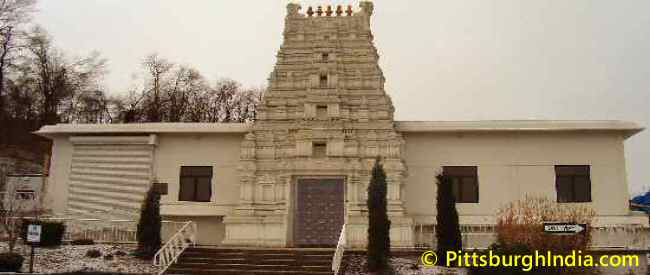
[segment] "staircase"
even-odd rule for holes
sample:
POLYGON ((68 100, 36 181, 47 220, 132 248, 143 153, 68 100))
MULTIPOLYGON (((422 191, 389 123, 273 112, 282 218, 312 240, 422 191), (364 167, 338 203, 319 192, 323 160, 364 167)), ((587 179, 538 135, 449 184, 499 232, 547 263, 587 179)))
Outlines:
POLYGON ((276 249, 266 248, 261 249, 249 248, 204 248, 190 247, 182 253, 177 262, 171 265, 165 274, 190 274, 194 275, 231 274, 241 275, 256 274, 326 274, 332 274, 332 260, 334 253, 334 249, 298 249, 280 248, 276 249))

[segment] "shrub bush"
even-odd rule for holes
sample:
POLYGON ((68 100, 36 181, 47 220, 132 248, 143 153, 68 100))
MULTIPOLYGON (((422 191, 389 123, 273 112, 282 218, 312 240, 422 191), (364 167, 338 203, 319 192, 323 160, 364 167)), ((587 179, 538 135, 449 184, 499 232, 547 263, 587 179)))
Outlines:
POLYGON ((95 244, 94 240, 90 239, 76 239, 72 241, 71 240, 71 245, 93 245, 95 244))
MULTIPOLYGON (((497 216, 496 241, 490 248, 495 255, 530 255, 536 251, 543 253, 549 251, 554 255, 569 255, 573 251, 586 251, 591 241, 590 225, 596 212, 587 206, 559 204, 545 198, 527 196, 523 199, 509 204, 500 210, 497 216), (587 224, 587 230, 581 234, 569 235, 552 235, 544 232, 543 226, 544 222, 562 222, 582 224, 587 224)), ((520 266, 516 268, 472 268, 472 274, 527 274, 531 275, 538 274, 594 274, 594 270, 590 270, 580 267, 573 268, 565 267, 549 268, 535 267, 529 272, 522 271, 520 266)))
POLYGON ((525 245, 533 250, 546 251, 550 251, 556 254, 567 253, 576 250, 585 250, 589 245, 591 241, 590 227, 595 213, 591 208, 584 206, 560 204, 545 198, 533 197, 527 196, 525 199, 511 203, 504 208, 500 210, 497 216, 497 244, 505 248, 520 245, 525 245), (570 235, 552 235, 544 232, 543 227, 544 222, 559 222, 564 222, 582 224, 587 224, 587 230, 580 234, 570 235))
POLYGON ((458 213, 456 207, 456 203, 453 192, 452 180, 448 177, 443 175, 436 176, 437 184, 436 211, 436 227, 435 234, 437 246, 436 248, 438 257, 438 265, 445 265, 447 262, 446 256, 448 251, 460 251, 462 248, 462 237, 460 229, 458 213))
POLYGON ((142 258, 147 259, 151 259, 160 248, 161 246, 161 224, 162 222, 160 214, 160 195, 152 186, 148 192, 146 197, 141 207, 140 218, 137 228, 137 236, 138 246, 136 256, 142 258))
POLYGON ((97 249, 91 249, 86 252, 85 256, 91 258, 98 258, 102 256, 102 252, 97 249))
POLYGON ((62 244, 62 242, 65 230, 65 225, 61 222, 38 221, 28 220, 23 220, 22 223, 21 237, 26 240, 27 229, 29 224, 39 224, 42 226, 41 231, 41 241, 37 246, 45 247, 58 246, 62 244))
POLYGON ((21 268, 24 261, 24 257, 19 254, 15 253, 1 253, 0 256, 0 272, 19 272, 21 268))
POLYGON ((381 274, 386 274, 390 269, 388 260, 390 251, 390 238, 389 234, 390 228, 390 221, 387 215, 387 202, 386 198, 387 190, 386 174, 378 157, 372 170, 372 176, 368 188, 368 197, 367 201, 368 211, 368 233, 367 256, 367 266, 369 271, 381 274))

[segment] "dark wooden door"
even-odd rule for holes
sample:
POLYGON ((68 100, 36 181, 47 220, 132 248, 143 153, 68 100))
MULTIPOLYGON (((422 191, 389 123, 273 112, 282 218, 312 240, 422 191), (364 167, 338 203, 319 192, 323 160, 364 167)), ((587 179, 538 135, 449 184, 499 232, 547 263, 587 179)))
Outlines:
POLYGON ((344 179, 299 179, 297 185, 296 202, 294 226, 294 242, 297 247, 333 247, 337 244, 341 228, 344 222, 344 179))

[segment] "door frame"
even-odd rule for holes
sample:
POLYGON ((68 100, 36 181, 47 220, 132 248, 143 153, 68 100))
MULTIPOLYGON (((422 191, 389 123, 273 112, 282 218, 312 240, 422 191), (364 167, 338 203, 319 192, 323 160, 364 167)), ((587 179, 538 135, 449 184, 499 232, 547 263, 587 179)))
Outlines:
POLYGON ((290 189, 290 196, 289 194, 290 202, 289 209, 287 217, 287 247, 297 247, 294 240, 295 234, 297 210, 297 191, 298 185, 301 180, 310 179, 334 179, 342 181, 343 189, 342 197, 343 203, 343 224, 347 223, 348 218, 347 214, 348 202, 347 196, 348 192, 347 187, 347 176, 338 174, 334 175, 296 175, 292 177, 290 189))

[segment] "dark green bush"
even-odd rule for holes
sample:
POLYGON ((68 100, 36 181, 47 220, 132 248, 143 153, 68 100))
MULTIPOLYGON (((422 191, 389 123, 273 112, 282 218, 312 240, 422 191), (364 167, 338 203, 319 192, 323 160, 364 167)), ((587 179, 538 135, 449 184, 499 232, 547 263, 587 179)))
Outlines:
POLYGON ((390 238, 389 234, 390 228, 390 221, 387 215, 387 202, 386 198, 387 190, 387 184, 385 171, 378 157, 372 170, 372 176, 368 188, 368 197, 367 201, 368 211, 368 233, 367 256, 367 266, 369 271, 381 274, 386 274, 390 269, 388 258, 390 253, 390 238))
POLYGON ((0 272, 19 272, 22 266, 24 259, 20 254, 14 253, 1 253, 0 256, 0 272))
POLYGON ((160 195, 152 186, 148 192, 146 197, 141 207, 140 218, 137 228, 137 238, 138 244, 136 256, 145 259, 151 259, 160 248, 161 246, 161 224, 162 222, 160 212, 160 195))
POLYGON ((453 181, 447 176, 441 174, 436 176, 437 184, 436 211, 436 220, 437 224, 435 234, 437 246, 438 265, 445 265, 447 261, 446 256, 448 251, 460 251, 462 248, 462 237, 460 229, 458 213, 457 212, 455 198, 453 192, 453 181))
POLYGON ((91 249, 86 252, 85 256, 91 258, 98 258, 102 256, 102 252, 97 249, 91 249))
POLYGON ((58 246, 62 244, 64 234, 65 230, 65 225, 61 222, 38 221, 28 220, 23 220, 22 223, 21 237, 26 240, 27 229, 29 224, 40 224, 42 227, 41 237, 41 241, 37 246, 45 247, 58 246))
POLYGON ((94 240, 90 239, 77 239, 72 241, 71 240, 71 245, 93 245, 95 244, 94 240))

